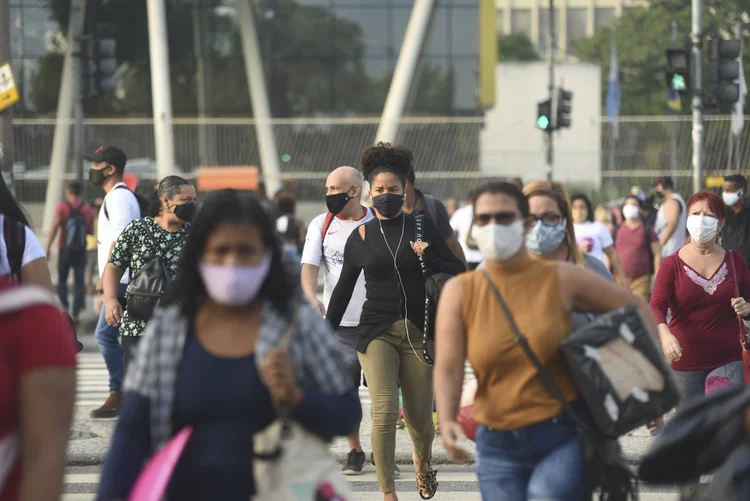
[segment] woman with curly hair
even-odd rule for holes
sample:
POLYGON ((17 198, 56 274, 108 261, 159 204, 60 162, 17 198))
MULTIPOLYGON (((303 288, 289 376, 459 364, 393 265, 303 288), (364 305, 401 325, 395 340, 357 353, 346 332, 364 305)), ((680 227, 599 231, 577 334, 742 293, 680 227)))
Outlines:
POLYGON ((394 481, 396 426, 399 405, 398 388, 401 384, 406 423, 415 449, 413 456, 419 495, 426 500, 433 497, 437 489, 436 472, 430 465, 434 435, 432 377, 432 368, 424 358, 421 348, 424 319, 425 289, 420 259, 433 271, 458 275, 465 267, 450 250, 435 224, 428 218, 423 218, 423 241, 416 241, 417 219, 403 210, 407 169, 403 161, 403 147, 394 147, 385 142, 364 149, 360 161, 364 177, 368 180, 376 217, 351 234, 345 246, 343 269, 330 301, 327 317, 334 329, 338 328, 360 274, 364 269, 366 294, 358 329, 358 356, 366 378, 372 403, 372 445, 380 488, 386 501, 397 501, 394 481))

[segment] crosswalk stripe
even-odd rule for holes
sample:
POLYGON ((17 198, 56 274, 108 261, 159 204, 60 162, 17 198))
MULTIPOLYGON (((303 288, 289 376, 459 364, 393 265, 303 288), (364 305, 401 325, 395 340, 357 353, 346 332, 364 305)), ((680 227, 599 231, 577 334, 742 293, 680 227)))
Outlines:
MULTIPOLYGON (((479 492, 445 491, 439 489, 436 497, 441 501, 483 501, 479 492)), ((678 501, 680 497, 676 494, 670 493, 646 493, 639 496, 640 501, 678 501)), ((351 501, 382 501, 384 495, 379 492, 355 492, 351 501)), ((95 501, 95 494, 64 494, 61 501, 95 501)), ((405 501, 419 501, 420 497, 416 492, 402 491, 398 491, 399 499, 405 501)))

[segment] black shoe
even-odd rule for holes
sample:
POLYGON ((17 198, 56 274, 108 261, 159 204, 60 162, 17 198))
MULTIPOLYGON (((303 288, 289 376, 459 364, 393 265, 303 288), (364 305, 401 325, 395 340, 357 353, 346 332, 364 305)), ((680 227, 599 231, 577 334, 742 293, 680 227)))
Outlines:
MULTIPOLYGON (((398 465, 394 465, 394 477, 400 477, 400 473, 401 473, 399 468, 398 465)), ((372 466, 376 466, 375 464, 374 453, 371 453, 370 462, 372 466)))
POLYGON ((346 463, 342 469, 342 474, 348 476, 356 476, 361 474, 366 460, 366 456, 364 452, 358 452, 353 449, 349 452, 346 463))

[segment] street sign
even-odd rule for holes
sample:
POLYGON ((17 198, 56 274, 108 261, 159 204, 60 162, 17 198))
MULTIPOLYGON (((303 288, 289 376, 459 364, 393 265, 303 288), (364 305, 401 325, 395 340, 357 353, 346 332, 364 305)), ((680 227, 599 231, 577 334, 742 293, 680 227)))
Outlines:
POLYGON ((7 62, 0 65, 0 113, 19 101, 19 96, 11 68, 10 63, 7 62))

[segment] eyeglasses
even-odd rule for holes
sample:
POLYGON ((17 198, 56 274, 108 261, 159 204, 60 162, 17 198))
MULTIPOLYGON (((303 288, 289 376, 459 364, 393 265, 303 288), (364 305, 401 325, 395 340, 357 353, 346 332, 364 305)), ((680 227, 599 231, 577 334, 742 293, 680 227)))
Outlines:
POLYGON ((532 222, 542 221, 542 224, 550 227, 559 225, 565 221, 562 215, 555 213, 549 212, 538 216, 533 214, 529 215, 532 222))
POLYGON ((509 226, 519 219, 518 215, 514 212, 500 212, 502 213, 490 214, 474 214, 474 223, 478 226, 484 226, 494 221, 496 224, 504 226, 509 226))

